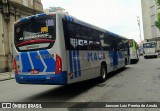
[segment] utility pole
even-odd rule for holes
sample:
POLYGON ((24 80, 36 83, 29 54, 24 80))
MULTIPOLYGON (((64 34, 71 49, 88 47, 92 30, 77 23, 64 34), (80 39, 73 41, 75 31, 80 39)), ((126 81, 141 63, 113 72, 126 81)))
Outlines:
POLYGON ((141 27, 140 22, 140 18, 141 17, 137 16, 137 20, 139 28, 140 34, 140 43, 142 41, 141 34, 141 27))

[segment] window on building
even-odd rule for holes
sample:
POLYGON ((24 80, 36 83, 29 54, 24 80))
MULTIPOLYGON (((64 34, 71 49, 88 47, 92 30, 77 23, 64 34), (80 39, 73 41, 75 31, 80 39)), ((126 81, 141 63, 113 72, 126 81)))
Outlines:
POLYGON ((28 0, 22 0, 22 5, 29 7, 28 6, 28 0))
POLYGON ((34 2, 33 4, 33 0, 30 0, 31 5, 33 6, 34 2))

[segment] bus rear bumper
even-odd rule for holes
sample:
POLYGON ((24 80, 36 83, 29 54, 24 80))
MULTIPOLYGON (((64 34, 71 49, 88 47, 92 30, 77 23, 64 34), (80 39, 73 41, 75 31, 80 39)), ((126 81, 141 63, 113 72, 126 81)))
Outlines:
POLYGON ((25 75, 17 74, 15 75, 16 81, 17 83, 22 84, 39 84, 54 85, 67 85, 67 72, 63 72, 59 74, 44 75, 25 75))
POLYGON ((143 54, 144 57, 155 57, 159 55, 160 54, 157 53, 153 54, 143 54))

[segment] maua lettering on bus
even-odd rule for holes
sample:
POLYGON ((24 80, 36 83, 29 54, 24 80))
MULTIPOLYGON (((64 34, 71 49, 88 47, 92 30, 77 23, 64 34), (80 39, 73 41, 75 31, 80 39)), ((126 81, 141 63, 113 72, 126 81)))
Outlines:
POLYGON ((101 52, 88 52, 88 62, 92 61, 103 60, 105 59, 105 53, 101 52))

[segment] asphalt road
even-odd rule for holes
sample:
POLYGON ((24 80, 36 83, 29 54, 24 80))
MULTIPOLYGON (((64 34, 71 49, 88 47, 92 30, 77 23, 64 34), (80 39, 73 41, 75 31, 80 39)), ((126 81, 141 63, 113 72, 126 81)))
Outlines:
MULTIPOLYGON (((95 78, 95 80, 91 80, 79 83, 66 86, 62 86, 40 85, 21 85, 16 83, 14 79, 0 82, 0 101, 3 102, 160 102, 160 58, 144 59, 142 56, 137 64, 130 65, 125 68, 127 69, 117 71, 110 74, 107 80, 103 83, 98 83, 95 78)), ((92 110, 93 111, 101 110, 112 111, 126 111, 130 110, 135 111, 135 109, 126 109, 122 108, 120 109, 93 109, 92 110)), ((81 111, 90 110, 92 109, 68 109, 70 108, 66 109, 57 109, 60 110, 81 111)), ((152 109, 148 109, 142 108, 144 109, 136 109, 136 111, 149 111, 154 110, 152 109)), ((41 109, 41 111, 49 110, 51 109, 41 109)), ((159 111, 160 109, 154 109, 156 111, 159 111)), ((19 109, 15 110, 19 111, 19 109)), ((27 109, 24 111, 28 111, 27 109)))

